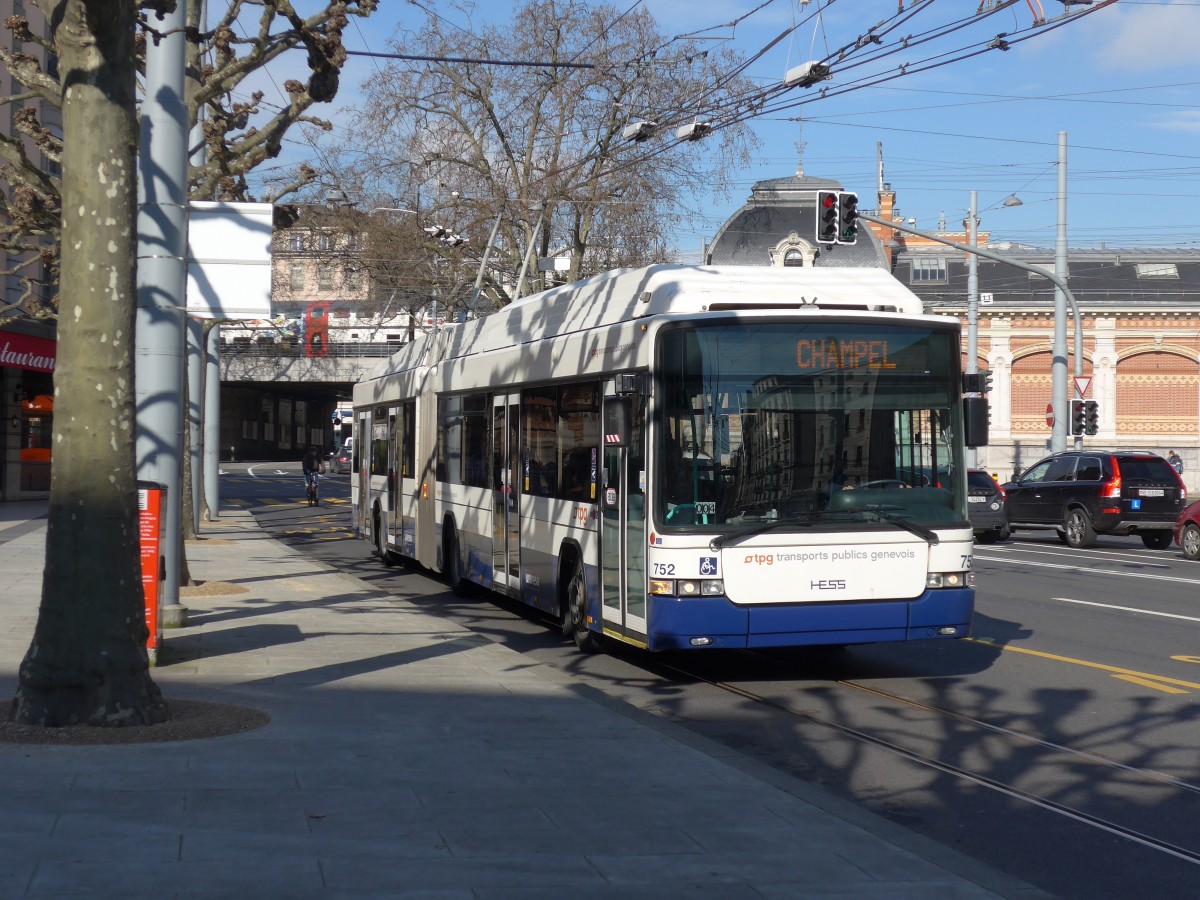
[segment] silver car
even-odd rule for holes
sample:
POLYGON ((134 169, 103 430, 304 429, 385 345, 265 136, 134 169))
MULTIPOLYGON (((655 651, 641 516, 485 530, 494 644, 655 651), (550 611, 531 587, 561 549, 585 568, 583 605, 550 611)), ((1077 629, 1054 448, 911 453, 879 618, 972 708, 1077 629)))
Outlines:
POLYGON ((335 453, 331 462, 331 470, 335 473, 341 474, 352 472, 353 448, 353 437, 346 438, 341 448, 335 453))

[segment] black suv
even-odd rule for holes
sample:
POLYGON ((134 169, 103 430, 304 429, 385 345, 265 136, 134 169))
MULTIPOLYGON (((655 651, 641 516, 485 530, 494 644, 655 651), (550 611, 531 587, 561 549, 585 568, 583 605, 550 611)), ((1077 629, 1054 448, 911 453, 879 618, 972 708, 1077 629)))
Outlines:
POLYGON ((968 503, 968 515, 973 529, 974 537, 982 543, 989 543, 999 540, 1007 540, 1010 534, 1005 491, 987 471, 970 468, 967 473, 968 503))
POLYGON ((1146 451, 1117 451, 1087 450, 1062 452, 1041 460, 1005 486, 1010 528, 1057 528, 1061 540, 1073 547, 1093 547, 1097 534, 1138 534, 1147 548, 1164 550, 1171 545, 1173 524, 1186 503, 1186 489, 1172 466, 1162 457, 1146 451))

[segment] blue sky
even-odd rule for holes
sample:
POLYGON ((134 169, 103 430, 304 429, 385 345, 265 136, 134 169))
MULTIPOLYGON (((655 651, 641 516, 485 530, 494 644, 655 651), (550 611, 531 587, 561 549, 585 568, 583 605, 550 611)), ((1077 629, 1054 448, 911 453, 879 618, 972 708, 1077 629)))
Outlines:
MULTIPOLYGON (((701 245, 745 199, 754 181, 794 174, 802 138, 805 174, 835 179, 861 195, 864 209, 876 205, 877 145, 881 143, 885 178, 897 193, 897 208, 919 228, 960 227, 973 189, 978 192, 981 226, 995 240, 1015 240, 1052 248, 1057 222, 1057 135, 1067 132, 1067 229, 1071 247, 1163 246, 1200 248, 1200 0, 1123 0, 1055 29, 1066 8, 1060 0, 1021 0, 939 41, 902 51, 872 69, 884 74, 903 61, 915 68, 931 56, 985 44, 998 34, 1037 35, 1004 51, 996 50, 837 96, 818 98, 821 86, 834 94, 852 77, 839 75, 815 88, 797 88, 787 96, 803 105, 753 120, 761 146, 729 197, 703 197, 695 216, 676 235, 683 260, 696 261, 701 245), (1003 208, 1001 202, 1015 192, 1024 204, 1003 208), (1045 11, 1046 26, 1032 24, 1038 11, 1045 11)), ((751 55, 793 24, 804 23, 754 63, 746 73, 764 86, 780 80, 788 69, 854 39, 872 25, 896 13, 898 4, 918 13, 893 36, 916 35, 974 12, 978 0, 808 0, 775 0, 733 26, 727 25, 762 5, 762 0, 641 0, 667 36, 706 31, 751 55)), ((416 27, 424 17, 418 4, 384 0, 381 10, 363 24, 354 19, 345 36, 348 49, 386 52, 396 27, 416 27)), ((358 86, 375 71, 372 61, 357 56, 348 65, 335 109, 354 102, 358 86)), ((503 0, 480 4, 490 20, 505 21, 511 5, 503 0)), ((436 0, 421 0, 446 20, 467 25, 464 18, 436 0)), ((617 0, 612 6, 624 11, 635 0, 617 0)), ((291 153, 305 155, 294 141, 291 153)))

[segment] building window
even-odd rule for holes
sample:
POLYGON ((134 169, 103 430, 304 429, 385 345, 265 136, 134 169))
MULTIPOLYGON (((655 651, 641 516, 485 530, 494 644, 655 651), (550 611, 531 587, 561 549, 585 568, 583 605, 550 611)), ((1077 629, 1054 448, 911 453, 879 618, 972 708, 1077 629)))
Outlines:
POLYGON ((305 249, 305 235, 300 232, 292 232, 288 237, 288 246, 289 250, 302 253, 305 249))
POLYGON ((929 257, 917 256, 912 258, 910 282, 915 283, 947 283, 946 264, 946 259, 942 257, 929 257))
POLYGON ((319 237, 319 249, 326 252, 335 250, 336 245, 336 239, 333 234, 323 233, 319 237))
POLYGON ((327 266, 321 266, 318 270, 318 289, 325 291, 332 290, 334 286, 333 270, 327 266))
POLYGON ((787 251, 784 257, 783 264, 786 267, 803 267, 804 263, 803 255, 800 250, 792 249, 787 251))
POLYGON ((345 283, 348 290, 353 291, 360 291, 363 283, 362 274, 362 270, 355 268, 348 268, 345 273, 345 283))
POLYGON ((292 292, 296 292, 303 291, 305 287, 305 267, 303 263, 294 263, 290 266, 289 277, 289 287, 292 292))
POLYGON ((1137 263, 1135 267, 1138 279, 1178 279, 1179 276, 1176 263, 1137 263))
POLYGON ((363 233, 353 233, 347 236, 347 249, 356 252, 362 251, 364 244, 363 233))

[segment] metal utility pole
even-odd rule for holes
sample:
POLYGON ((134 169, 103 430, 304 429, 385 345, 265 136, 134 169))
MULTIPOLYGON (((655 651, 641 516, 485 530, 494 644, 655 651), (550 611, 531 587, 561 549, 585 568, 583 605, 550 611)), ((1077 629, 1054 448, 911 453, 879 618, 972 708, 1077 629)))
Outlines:
MULTIPOLYGON (((978 255, 970 252, 968 261, 967 304, 968 338, 966 369, 967 374, 976 374, 978 370, 977 362, 978 348, 978 255)), ((969 243, 973 249, 978 247, 977 191, 971 190, 970 195, 968 218, 968 231, 969 243)), ((969 464, 974 466, 976 462, 976 448, 968 448, 969 464)))
POLYGON ((141 107, 137 266, 138 307, 135 328, 135 393, 137 408, 137 478, 158 483, 166 488, 162 514, 164 574, 161 620, 165 628, 184 625, 187 612, 178 601, 182 543, 182 496, 183 408, 187 226, 186 187, 187 163, 187 113, 184 92, 186 2, 179 0, 172 11, 165 14, 160 25, 164 35, 159 41, 146 42, 146 91, 141 107))
POLYGON ((204 474, 204 494, 207 520, 215 521, 219 518, 220 502, 219 479, 220 408, 220 325, 213 324, 208 332, 205 347, 205 366, 203 412, 204 474))
MULTIPOLYGON (((1052 452, 1066 450, 1067 421, 1070 408, 1067 372, 1066 317, 1065 293, 1061 287, 1056 286, 1053 359, 1053 397, 1056 413, 1056 423, 1052 437, 1058 435, 1060 417, 1062 422, 1062 439, 1060 444, 1052 444, 1052 452)), ((1058 132, 1057 180, 1057 224, 1055 250, 1055 274, 1065 284, 1068 278, 1067 201, 1067 132, 1058 132)), ((1082 359, 1076 355, 1076 374, 1082 374, 1082 359)), ((1074 446, 1082 450, 1082 436, 1076 436, 1074 446)))

